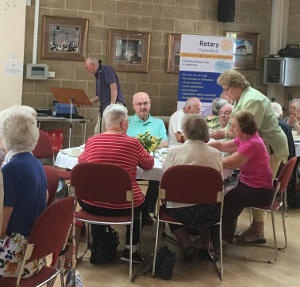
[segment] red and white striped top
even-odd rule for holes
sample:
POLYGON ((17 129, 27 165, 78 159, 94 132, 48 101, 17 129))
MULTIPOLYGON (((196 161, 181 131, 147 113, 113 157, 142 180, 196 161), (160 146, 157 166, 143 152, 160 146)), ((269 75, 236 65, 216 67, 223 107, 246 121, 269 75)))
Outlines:
MULTIPOLYGON (((129 137, 125 134, 107 134, 98 134, 91 137, 87 140, 83 153, 78 157, 78 162, 109 163, 119 165, 127 171, 131 179, 134 196, 134 203, 136 207, 144 202, 144 196, 136 180, 137 165, 138 166, 145 170, 153 169, 154 162, 153 158, 144 148, 136 138, 129 137)), ((126 208, 130 208, 130 203, 120 206, 110 205, 103 203, 97 203, 97 206, 105 208, 116 208, 121 209, 126 208)))

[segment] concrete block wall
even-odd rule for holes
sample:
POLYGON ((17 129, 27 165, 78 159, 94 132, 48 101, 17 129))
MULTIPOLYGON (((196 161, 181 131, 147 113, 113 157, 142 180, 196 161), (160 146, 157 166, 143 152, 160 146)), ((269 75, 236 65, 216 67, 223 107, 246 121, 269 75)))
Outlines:
MULTIPOLYGON (((217 6, 218 0, 84 0, 40 0, 40 8, 38 46, 38 63, 45 63, 49 65, 49 70, 56 72, 56 78, 43 81, 32 81, 24 79, 22 103, 36 107, 48 107, 52 105, 53 97, 49 87, 81 88, 91 97, 95 94, 95 84, 94 77, 85 71, 83 62, 40 59, 43 33, 42 20, 43 15, 67 17, 84 18, 89 20, 88 45, 88 56, 93 56, 102 59, 103 63, 107 63, 108 43, 108 29, 115 29, 143 31, 151 32, 150 62, 148 73, 140 73, 118 72, 123 91, 126 96, 126 103, 130 114, 132 113, 131 100, 134 93, 138 91, 145 91, 149 93, 152 99, 151 115, 169 116, 176 110, 177 100, 177 89, 178 75, 165 72, 167 71, 168 33, 180 33, 210 35, 225 35, 225 31, 255 32, 260 33, 260 64, 258 70, 242 70, 253 86, 265 92, 267 87, 262 84, 262 57, 268 54, 270 34, 270 21, 272 0, 236 0, 235 22, 221 23, 217 21, 217 6)), ((32 61, 32 50, 34 6, 28 6, 26 11, 25 64, 32 61)), ((88 124, 87 134, 92 135, 97 115, 97 106, 92 107, 80 107, 80 114, 91 118, 92 122, 88 124)), ((76 135, 74 144, 81 144, 80 135, 76 135)))

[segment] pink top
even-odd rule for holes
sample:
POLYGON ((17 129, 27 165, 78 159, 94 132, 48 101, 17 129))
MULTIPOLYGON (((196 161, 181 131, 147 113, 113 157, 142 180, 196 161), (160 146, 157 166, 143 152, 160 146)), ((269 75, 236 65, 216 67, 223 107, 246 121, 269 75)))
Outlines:
POLYGON ((270 160, 267 150, 264 143, 262 139, 257 132, 249 139, 245 141, 238 138, 234 138, 234 142, 238 147, 237 152, 249 159, 244 165, 240 167, 240 181, 245 184, 252 187, 257 188, 264 188, 271 189, 273 185, 272 172, 269 162, 270 160))
MULTIPOLYGON (((83 152, 78 158, 78 162, 109 163, 118 165, 124 168, 130 176, 134 193, 134 201, 135 205, 139 205, 143 203, 144 199, 144 196, 136 180, 137 165, 143 169, 148 170, 152 168, 154 164, 154 159, 143 147, 137 139, 128 136, 124 134, 98 134, 88 139, 83 152)), ((105 208, 130 208, 130 203, 122 206, 115 206, 98 203, 97 204, 89 203, 105 208)))

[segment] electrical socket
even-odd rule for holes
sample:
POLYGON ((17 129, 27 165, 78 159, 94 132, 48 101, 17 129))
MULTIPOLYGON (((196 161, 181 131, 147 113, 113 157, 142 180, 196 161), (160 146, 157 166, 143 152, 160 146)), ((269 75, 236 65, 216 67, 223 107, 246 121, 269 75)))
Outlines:
POLYGON ((48 77, 51 78, 55 78, 55 72, 52 71, 48 71, 48 77))

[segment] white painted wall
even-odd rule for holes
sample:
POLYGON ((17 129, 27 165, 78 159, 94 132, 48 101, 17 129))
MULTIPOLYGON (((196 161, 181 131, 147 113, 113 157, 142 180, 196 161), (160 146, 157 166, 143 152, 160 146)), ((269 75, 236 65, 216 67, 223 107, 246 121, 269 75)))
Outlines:
POLYGON ((24 49, 25 26, 26 0, 0 0, 0 32, 1 46, 0 53, 0 85, 1 89, 0 94, 0 110, 1 110, 14 104, 21 104, 22 100, 22 87, 23 71, 24 49))

